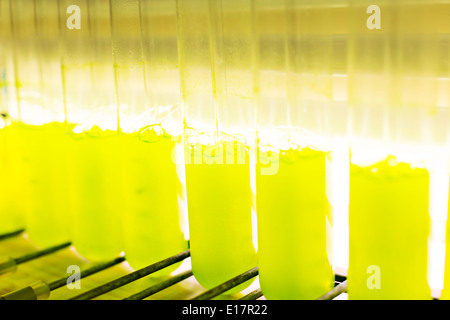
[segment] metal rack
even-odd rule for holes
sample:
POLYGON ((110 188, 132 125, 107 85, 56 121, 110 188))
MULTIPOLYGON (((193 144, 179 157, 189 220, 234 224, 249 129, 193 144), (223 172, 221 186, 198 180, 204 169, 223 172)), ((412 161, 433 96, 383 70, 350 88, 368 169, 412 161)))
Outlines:
MULTIPOLYGON (((132 270, 128 265, 124 256, 116 257, 109 261, 93 264, 77 254, 75 249, 70 243, 66 243, 43 249, 36 249, 27 239, 25 230, 19 230, 8 234, 0 235, 0 256, 14 256, 4 261, 14 261, 17 270, 6 273, 0 276, 0 300, 40 300, 44 299, 65 300, 89 300, 93 299, 108 300, 141 300, 145 299, 156 300, 209 300, 213 299, 224 300, 250 300, 265 299, 257 280, 258 266, 233 278, 210 290, 206 290, 197 283, 190 267, 190 249, 138 270, 132 270), (81 290, 69 290, 66 285, 74 275, 62 272, 67 266, 77 264, 81 265, 78 277, 83 285, 81 290), (176 263, 181 263, 180 267, 168 277, 162 278, 151 278, 152 273, 176 263), (238 294, 226 295, 227 291, 247 281, 254 283, 249 287, 238 294), (54 266, 56 270, 49 270, 49 266, 54 266), (38 295, 43 291, 47 290, 47 294, 38 295)), ((336 274, 334 289, 322 296, 318 300, 329 300, 334 299, 346 291, 346 277, 336 274)))

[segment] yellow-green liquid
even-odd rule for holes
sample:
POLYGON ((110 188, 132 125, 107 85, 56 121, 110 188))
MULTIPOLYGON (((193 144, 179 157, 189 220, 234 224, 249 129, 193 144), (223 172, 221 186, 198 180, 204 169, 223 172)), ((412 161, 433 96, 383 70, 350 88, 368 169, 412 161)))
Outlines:
POLYGON ((352 164, 350 170, 349 238, 349 254, 348 291, 349 299, 431 299, 430 289, 427 282, 427 252, 430 223, 428 208, 429 175, 426 169, 413 168, 405 163, 397 163, 392 156, 385 160, 370 166, 362 167, 352 164), (373 267, 378 268, 379 274, 373 267))
POLYGON ((71 154, 72 204, 74 212, 73 221, 73 244, 79 253, 90 260, 104 260, 116 257, 124 250, 122 221, 122 217, 126 215, 126 207, 123 189, 123 182, 122 175, 124 139, 116 132, 89 132, 79 135, 73 135, 73 148, 71 154))
MULTIPOLYGON (((252 201, 252 194, 250 184, 250 169, 247 152, 245 163, 237 164, 231 164, 224 160, 222 165, 215 163, 211 164, 205 163, 205 156, 202 164, 196 164, 198 158, 195 152, 191 152, 191 164, 186 164, 186 184, 188 211, 192 270, 197 281, 204 287, 209 289, 257 266, 256 255, 252 240, 252 223, 251 219, 252 201)), ((242 290, 247 283, 227 292, 229 294, 242 290)), ((205 150, 206 146, 198 146, 201 150, 205 150)))
POLYGON ((21 132, 20 125, 16 124, 12 124, 0 129, 0 233, 4 233, 13 231, 24 228, 26 208, 28 202, 27 195, 27 190, 25 182, 25 176, 23 170, 24 165, 23 160, 23 141, 21 137, 21 132))
POLYGON ((71 211, 69 195, 69 173, 70 169, 68 161, 71 140, 68 134, 66 125, 62 123, 51 123, 39 126, 22 125, 21 129, 24 149, 25 165, 22 172, 26 175, 25 185, 29 192, 29 205, 26 216, 26 230, 30 240, 39 246, 44 247, 66 242, 71 240, 71 211))
MULTIPOLYGON (((75 209, 73 242, 77 250, 84 256, 92 260, 104 260, 119 255, 123 250, 131 267, 139 269, 181 252, 187 249, 187 242, 184 237, 180 221, 183 199, 182 186, 177 174, 176 166, 171 157, 175 143, 170 136, 160 136, 151 143, 139 138, 139 134, 130 134, 100 131, 84 134, 80 137, 75 137, 73 158, 73 200, 75 209)), ((180 264, 176 264, 155 274, 159 276, 168 274, 180 264)))
MULTIPOLYGON (((162 135, 152 142, 147 142, 136 135, 125 135, 124 140, 124 176, 125 180, 124 189, 127 203, 127 207, 122 214, 124 225, 124 232, 125 254, 128 262, 136 270, 179 253, 188 249, 187 242, 182 231, 181 220, 184 201, 183 187, 178 176, 176 165, 172 159, 172 153, 175 147, 175 143, 170 136, 162 135)), ((180 264, 175 264, 157 273, 157 275, 166 274, 175 269, 180 264)))
MULTIPOLYGON (((2 149, 1 165, 4 170, 2 185, 5 196, 2 202, 2 229, 8 232, 25 226, 29 237, 38 246, 45 247, 71 240, 79 253, 91 260, 102 260, 115 257, 125 249, 127 260, 133 268, 138 269, 169 257, 187 249, 187 243, 181 230, 180 219, 184 199, 182 187, 171 155, 176 143, 168 136, 159 137, 153 142, 145 142, 137 135, 103 131, 95 128, 89 132, 80 134, 69 133, 66 125, 61 123, 51 123, 39 126, 16 124, 0 130, 2 149), (26 217, 24 226, 20 221, 26 217)), ((157 274, 166 274, 176 268, 177 264, 157 274)))
POLYGON ((325 153, 308 149, 304 149, 300 151, 294 149, 282 154, 272 153, 272 159, 279 158, 278 171, 273 174, 263 175, 261 169, 267 167, 258 161, 256 172, 256 186, 258 238, 259 280, 263 294, 268 299, 316 299, 332 289, 334 284, 334 276, 327 252, 327 244, 330 240, 331 234, 326 224, 329 219, 329 205, 325 191, 325 153))

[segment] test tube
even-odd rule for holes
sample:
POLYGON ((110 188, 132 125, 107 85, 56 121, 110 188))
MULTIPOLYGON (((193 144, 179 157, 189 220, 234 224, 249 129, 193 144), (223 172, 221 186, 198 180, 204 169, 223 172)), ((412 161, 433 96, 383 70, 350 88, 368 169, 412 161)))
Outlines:
POLYGON ((19 1, 10 1, 11 21, 12 33, 14 37, 14 62, 16 78, 18 111, 18 122, 15 126, 16 136, 11 153, 16 155, 15 163, 16 171, 12 170, 16 180, 21 181, 20 192, 14 198, 25 206, 25 224, 30 238, 37 246, 45 246, 69 240, 69 222, 68 215, 61 212, 67 212, 68 202, 66 161, 67 145, 64 122, 65 118, 62 96, 61 75, 59 61, 59 41, 57 5, 54 1, 42 1, 23 0, 19 1))
MULTIPOLYGON (((56 0, 44 0, 40 1, 15 1, 11 4, 14 14, 13 18, 18 18, 13 25, 23 35, 27 34, 30 39, 20 39, 30 42, 28 49, 35 54, 29 59, 35 59, 37 76, 35 92, 22 91, 29 89, 19 86, 18 91, 20 95, 28 98, 20 101, 20 111, 22 126, 22 135, 26 165, 26 179, 25 184, 28 188, 29 202, 25 222, 28 238, 38 246, 46 246, 70 240, 70 220, 68 178, 68 147, 70 142, 66 129, 61 74, 59 43, 58 5, 56 0), (23 12, 33 12, 31 15, 22 16, 23 12), (28 8, 23 11, 24 5, 28 8)), ((18 69, 23 71, 22 79, 26 80, 28 76, 22 68, 22 60, 17 60, 18 69)))
POLYGON ((122 171, 122 147, 121 138, 118 132, 118 115, 116 101, 111 41, 110 16, 110 4, 108 0, 84 0, 80 1, 58 0, 62 50, 61 58, 64 89, 64 99, 67 116, 67 123, 71 130, 72 145, 70 166, 71 172, 71 201, 73 213, 73 243, 78 252, 90 260, 105 260, 123 252, 123 234, 121 218, 126 212, 125 200, 122 189, 123 182, 122 171))
MULTIPOLYGON (((181 142, 182 125, 179 101, 179 85, 176 28, 175 0, 148 0, 134 1, 112 0, 112 36, 114 65, 121 134, 123 141, 125 187, 124 192, 128 206, 123 215, 125 253, 129 264, 136 270, 188 249, 187 240, 183 232, 183 218, 186 213, 183 164, 177 167, 176 152, 177 141, 181 142)), ((175 269, 180 264, 175 264, 152 275, 157 276, 166 275, 175 269)))
POLYGON ((431 159, 436 158, 435 152, 439 149, 439 138, 431 135, 431 125, 436 118, 436 86, 438 43, 437 26, 434 19, 437 12, 436 2, 418 3, 414 1, 379 2, 377 9, 368 1, 351 1, 351 27, 349 45, 349 99, 351 110, 351 161, 350 166, 349 251, 348 290, 349 299, 431 299, 431 294, 427 276, 428 264, 428 245, 430 229, 429 195, 431 159), (381 11, 381 28, 370 28, 369 16, 381 11))
POLYGON ((287 0, 282 2, 260 1, 256 3, 259 54, 258 155, 256 174, 256 189, 258 228, 258 258, 261 290, 267 299, 317 299, 332 289, 334 284, 331 255, 332 225, 329 201, 326 192, 326 159, 331 151, 326 144, 327 125, 325 121, 327 108, 331 107, 332 91, 332 32, 335 10, 330 1, 307 1, 287 0))
POLYGON ((21 120, 23 114, 30 114, 34 111, 38 113, 42 103, 41 86, 42 80, 38 47, 39 43, 37 38, 35 25, 36 17, 34 10, 34 0, 9 1, 11 16, 11 30, 13 38, 14 68, 16 80, 18 112, 16 120, 21 120))
POLYGON ((0 123, 0 181, 0 192, 2 195, 0 203, 0 215, 2 223, 0 225, 0 232, 4 233, 23 228, 25 210, 21 200, 20 187, 23 183, 20 173, 22 168, 18 152, 20 148, 15 142, 18 138, 18 132, 17 128, 18 114, 15 85, 14 58, 14 45, 11 24, 10 0, 0 0, 0 36, 1 40, 0 57, 0 110, 1 114, 0 123))
POLYGON ((2 114, 8 114, 8 108, 13 102, 16 97, 14 87, 14 74, 12 48, 12 39, 11 24, 9 0, 2 0, 0 3, 1 26, 0 37, 2 45, 0 52, 0 61, 1 65, 0 70, 0 96, 1 110, 2 114))
MULTIPOLYGON (((251 178, 249 149, 251 142, 251 123, 254 112, 253 63, 253 50, 252 1, 234 1, 177 0, 177 20, 179 40, 179 61, 181 80, 182 101, 185 125, 185 151, 186 185, 192 269, 196 279, 204 287, 210 289, 256 266, 256 253, 253 239, 251 178)), ((250 284, 246 283, 228 292, 230 295, 250 284)))
MULTIPOLYGON (((450 64, 448 63, 450 60, 450 27, 448 23, 448 15, 450 11, 450 2, 446 1, 442 1, 436 5, 435 19, 439 28, 436 32, 439 34, 440 40, 439 73, 440 87, 437 111, 442 111, 438 113, 442 121, 441 127, 445 128, 446 132, 445 139, 446 150, 449 150, 449 137, 448 126, 450 113, 448 111, 450 107, 450 64)), ((450 223, 448 214, 450 206, 450 195, 444 191, 447 196, 446 215, 444 214, 439 222, 441 226, 445 226, 445 236, 439 239, 444 246, 444 271, 442 289, 440 299, 450 300, 450 240, 450 223)), ((449 177, 449 153, 443 153, 446 157, 445 161, 446 175, 447 180, 449 177)), ((447 184, 448 187, 448 179, 447 184)))

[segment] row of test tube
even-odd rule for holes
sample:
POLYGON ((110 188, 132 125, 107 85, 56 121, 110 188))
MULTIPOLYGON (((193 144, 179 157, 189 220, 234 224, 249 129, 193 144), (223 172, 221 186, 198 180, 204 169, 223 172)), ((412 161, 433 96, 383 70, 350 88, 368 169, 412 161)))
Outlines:
POLYGON ((333 288, 335 271, 348 272, 348 298, 431 298, 430 288, 443 290, 442 298, 450 294, 449 276, 444 283, 435 280, 440 267, 448 275, 445 242, 448 195, 448 132, 450 97, 450 1, 379 0, 376 4, 365 0, 109 0, 0 0, 0 58, 2 127, 0 131, 1 175, 0 230, 5 232, 25 227, 30 240, 40 247, 71 240, 80 254, 91 260, 107 259, 124 251, 130 265, 136 269, 183 251, 190 245, 194 277, 208 289, 258 265, 263 295, 269 299, 315 299, 333 288))

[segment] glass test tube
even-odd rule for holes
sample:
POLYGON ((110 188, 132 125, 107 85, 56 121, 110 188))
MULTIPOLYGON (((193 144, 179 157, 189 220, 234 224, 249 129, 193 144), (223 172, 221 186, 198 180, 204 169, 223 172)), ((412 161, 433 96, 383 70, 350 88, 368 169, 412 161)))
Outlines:
POLYGON ((56 3, 45 1, 37 2, 29 0, 10 1, 12 31, 14 38, 14 62, 16 79, 18 111, 18 121, 14 126, 14 132, 10 135, 16 137, 10 154, 15 154, 14 166, 17 171, 12 170, 16 180, 22 183, 15 201, 24 203, 20 206, 25 207, 25 226, 30 237, 37 245, 44 246, 68 240, 69 220, 67 214, 67 169, 65 165, 67 143, 65 142, 64 119, 60 76, 56 3), (42 13, 44 2, 49 9, 42 13))
MULTIPOLYGON (((27 6, 34 16, 21 17, 15 26, 24 34, 28 34, 31 39, 22 41, 29 41, 30 45, 27 49, 32 51, 35 55, 29 59, 36 59, 38 77, 36 85, 36 92, 21 92, 28 89, 19 86, 18 90, 21 96, 29 95, 35 99, 31 104, 28 99, 20 103, 21 108, 22 136, 27 171, 26 184, 29 194, 29 207, 27 211, 25 225, 29 238, 37 245, 43 247, 70 240, 70 217, 68 167, 69 139, 66 128, 61 75, 59 40, 58 5, 57 0, 42 0, 40 1, 31 1, 13 2, 12 7, 19 18, 22 13, 22 6, 27 6)), ((18 68, 22 68, 21 60, 17 60, 18 68)), ((28 73, 24 70, 23 78, 27 79, 28 73)))
MULTIPOLYGON (((249 157, 246 133, 251 125, 253 110, 253 63, 251 1, 222 1, 178 0, 177 6, 182 101, 186 128, 184 137, 185 141, 186 181, 190 242, 193 273, 200 284, 206 288, 211 288, 256 266, 256 255, 252 235, 252 198, 249 157)), ((249 284, 245 284, 227 293, 237 292, 249 284)))
MULTIPOLYGON (((176 141, 181 141, 182 125, 179 101, 179 85, 175 12, 175 1, 158 0, 123 1, 112 0, 112 36, 120 125, 123 142, 125 187, 127 208, 123 215, 125 252, 129 264, 134 268, 141 268, 183 251, 187 249, 187 242, 182 231, 183 214, 185 214, 185 196, 184 187, 181 181, 184 177, 184 170, 177 172, 176 160, 171 157, 176 155, 176 141)), ((166 274, 176 268, 178 263, 155 274, 166 274)))
POLYGON ((432 116, 436 106, 437 38, 433 17, 437 9, 433 3, 419 4, 413 1, 398 1, 394 4, 385 0, 378 4, 382 11, 381 29, 369 29, 365 23, 368 16, 363 14, 371 3, 363 1, 351 1, 351 30, 349 44, 349 97, 352 118, 350 180, 349 229, 349 246, 348 294, 350 299, 431 299, 431 294, 427 279, 428 241, 430 225, 429 204, 429 161, 433 156, 433 148, 439 144, 439 138, 430 136, 430 124, 437 118, 432 116))
MULTIPOLYGON (((2 45, 0 51, 0 88, 1 86, 0 95, 0 110, 3 114, 7 114, 8 112, 9 105, 16 99, 14 87, 14 74, 12 44, 12 36, 10 10, 9 0, 2 0, 0 3, 0 15, 1 19, 0 22, 1 26, 0 33, 0 37, 2 45)), ((6 121, 6 117, 4 117, 6 121)))
POLYGON ((82 255, 91 260, 103 260, 117 255, 123 251, 123 234, 121 218, 126 208, 122 188, 123 183, 122 170, 122 141, 118 131, 118 115, 115 97, 115 88, 111 44, 110 13, 110 4, 108 0, 91 0, 77 1, 76 8, 71 0, 60 0, 59 11, 62 47, 62 64, 65 106, 67 111, 67 122, 71 129, 72 144, 70 168, 72 174, 71 178, 73 218, 73 244, 82 255))
MULTIPOLYGON (((441 127, 445 128, 445 150, 449 150, 449 138, 448 125, 450 118, 450 89, 450 27, 448 21, 448 14, 450 11, 450 1, 441 1, 435 5, 436 8, 433 19, 438 27, 436 31, 439 35, 440 45, 439 68, 440 92, 436 110, 438 115, 442 121, 441 127)), ((443 289, 439 299, 450 299, 450 230, 450 222, 448 213, 450 206, 450 196, 447 200, 447 215, 443 215, 440 221, 436 222, 446 226, 446 236, 439 239, 441 243, 445 243, 444 276, 443 289)), ((441 154, 446 156, 445 162, 446 164, 446 178, 448 179, 450 170, 449 165, 449 156, 448 151, 441 154)))
POLYGON ((332 76, 332 103, 326 107, 325 122, 327 126, 327 140, 331 149, 326 162, 326 180, 327 198, 330 203, 333 229, 332 253, 333 268, 336 274, 347 275, 348 265, 348 224, 349 184, 349 145, 347 132, 348 120, 347 67, 348 25, 349 20, 348 15, 349 4, 347 0, 327 2, 326 6, 332 11, 328 17, 329 21, 327 34, 331 36, 332 48, 331 64, 332 76))
POLYGON ((35 26, 36 20, 34 1, 30 0, 10 1, 11 23, 11 30, 13 38, 14 62, 14 68, 16 80, 15 84, 17 88, 16 95, 18 107, 17 121, 21 120, 23 112, 31 118, 31 113, 36 112, 39 116, 39 111, 42 110, 42 100, 41 89, 42 77, 38 46, 39 42, 36 36, 36 30, 35 26))
POLYGON ((269 299, 313 299, 318 298, 333 288, 334 276, 331 264, 330 242, 332 238, 329 204, 326 193, 326 159, 328 150, 325 144, 326 134, 325 114, 332 98, 332 33, 328 28, 333 10, 326 1, 288 1, 281 2, 256 2, 259 48, 259 61, 258 156, 256 175, 256 197, 257 201, 260 284, 265 297, 269 299))
MULTIPOLYGON (((3 152, 5 156, 1 158, 2 168, 2 179, 5 181, 2 184, 2 193, 4 197, 1 202, 1 213, 8 216, 3 225, 4 231, 13 231, 9 229, 23 228, 25 223, 26 203, 28 202, 22 200, 26 197, 26 179, 24 158, 23 154, 24 148, 19 114, 21 97, 18 90, 16 90, 16 114, 11 114, 11 104, 8 105, 8 116, 5 120, 5 126, 2 130, 3 152)), ((26 16, 30 17, 33 13, 25 9, 22 15, 19 15, 14 8, 11 1, 3 1, 2 5, 5 11, 2 11, 2 16, 6 19, 2 22, 5 27, 2 31, 6 37, 10 37, 11 52, 14 63, 14 71, 15 79, 13 86, 17 87, 24 82, 23 71, 30 67, 30 58, 21 54, 22 49, 29 44, 31 37, 22 29, 18 28, 21 19, 26 16), (9 28, 5 24, 9 22, 9 28), (6 10, 9 10, 8 16, 6 10)), ((28 87, 25 84, 21 91, 22 95, 29 93, 36 92, 36 86, 28 87)), ((34 58, 35 50, 26 52, 34 58)), ((30 84, 35 79, 30 79, 30 84)), ((16 3, 17 7, 22 4, 16 3)), ((3 50, 7 49, 6 45, 3 50)))
POLYGON ((24 218, 25 212, 24 203, 21 199, 24 195, 20 190, 20 186, 23 185, 23 177, 20 173, 22 169, 21 162, 21 158, 18 153, 20 149, 16 142, 19 134, 17 128, 18 114, 15 85, 14 58, 14 45, 11 24, 10 0, 0 0, 0 36, 1 40, 0 57, 0 110, 1 114, 0 123, 0 182, 0 192, 2 195, 0 202, 0 215, 2 223, 0 225, 0 232, 4 233, 16 230, 24 227, 24 218))

